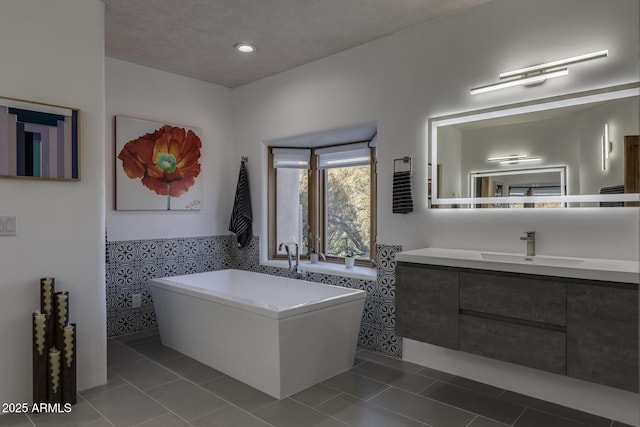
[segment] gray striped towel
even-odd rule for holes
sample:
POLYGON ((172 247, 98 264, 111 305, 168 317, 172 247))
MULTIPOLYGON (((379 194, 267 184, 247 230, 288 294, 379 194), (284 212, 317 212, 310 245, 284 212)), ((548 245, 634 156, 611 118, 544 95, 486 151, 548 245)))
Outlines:
MULTIPOLYGON (((604 187, 600 189, 600 194, 624 194, 624 185, 617 185, 619 186, 604 187)), ((616 207, 625 206, 624 202, 600 202, 599 205, 601 207, 616 207)))
POLYGON ((394 172, 393 177, 392 204, 392 213, 408 213, 413 212, 412 185, 412 176, 410 171, 403 171, 401 172, 394 172))
POLYGON ((244 161, 242 161, 237 186, 233 208, 229 226, 229 230, 233 232, 237 235, 238 246, 242 248, 250 241, 252 234, 252 210, 249 185, 248 176, 244 161))

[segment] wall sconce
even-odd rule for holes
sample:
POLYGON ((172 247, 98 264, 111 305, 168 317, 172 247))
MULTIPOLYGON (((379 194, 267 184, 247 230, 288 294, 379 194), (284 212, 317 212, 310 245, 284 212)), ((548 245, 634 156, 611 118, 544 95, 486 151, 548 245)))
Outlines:
POLYGON ((604 125, 604 133, 601 138, 601 165, 602 171, 606 171, 607 162, 609 158, 609 155, 612 151, 613 145, 609 138, 608 124, 606 122, 604 125))
POLYGON ((483 86, 473 88, 469 91, 473 95, 514 86, 519 85, 530 85, 538 83, 542 83, 548 79, 563 76, 568 74, 568 65, 608 56, 608 50, 604 50, 559 60, 498 74, 500 79, 509 79, 500 82, 483 86))
POLYGON ((516 164, 524 162, 540 161, 542 157, 535 156, 537 157, 530 157, 525 154, 521 154, 517 155, 513 155, 492 157, 487 158, 487 161, 492 162, 498 162, 501 164, 516 164))

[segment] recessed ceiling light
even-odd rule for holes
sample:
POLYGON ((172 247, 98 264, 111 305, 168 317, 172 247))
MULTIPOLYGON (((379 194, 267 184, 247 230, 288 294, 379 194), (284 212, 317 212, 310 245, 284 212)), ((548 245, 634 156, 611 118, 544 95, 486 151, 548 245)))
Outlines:
POLYGON ((254 52, 256 48, 252 45, 247 43, 240 43, 235 45, 236 50, 237 50, 243 53, 249 53, 254 52))

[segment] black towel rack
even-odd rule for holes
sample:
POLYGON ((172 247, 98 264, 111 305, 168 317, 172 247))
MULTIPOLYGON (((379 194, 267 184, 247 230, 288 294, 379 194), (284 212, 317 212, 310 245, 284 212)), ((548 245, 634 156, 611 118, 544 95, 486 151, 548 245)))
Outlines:
POLYGON ((408 156, 405 156, 405 157, 394 159, 394 173, 399 172, 397 168, 397 162, 402 162, 403 165, 406 165, 408 162, 409 168, 408 172, 412 172, 412 158, 408 156))

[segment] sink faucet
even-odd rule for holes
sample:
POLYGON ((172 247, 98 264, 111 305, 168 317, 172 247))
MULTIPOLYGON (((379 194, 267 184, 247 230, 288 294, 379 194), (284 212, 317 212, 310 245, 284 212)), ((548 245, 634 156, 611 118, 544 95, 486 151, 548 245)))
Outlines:
POLYGON ((281 242, 277 250, 281 251, 284 247, 287 254, 289 269, 293 271, 294 267, 292 265, 292 257, 295 256, 295 272, 299 272, 299 248, 297 242, 281 242), (295 254, 294 256, 290 250, 290 246, 295 246, 295 254))
POLYGON ((527 242, 527 251, 526 256, 534 256, 536 255, 535 250, 535 231, 531 231, 524 233, 527 235, 519 237, 521 238, 519 239, 527 242))

